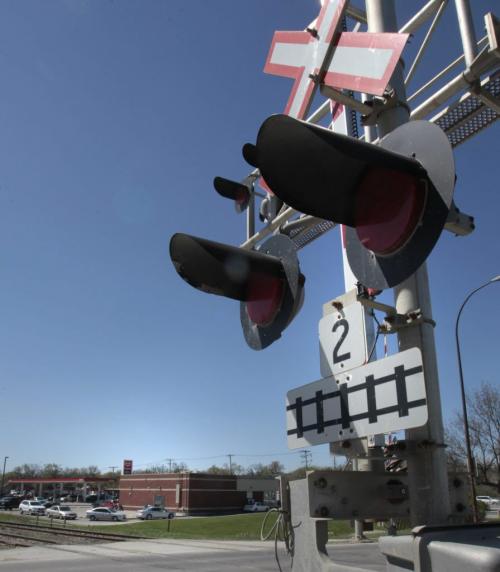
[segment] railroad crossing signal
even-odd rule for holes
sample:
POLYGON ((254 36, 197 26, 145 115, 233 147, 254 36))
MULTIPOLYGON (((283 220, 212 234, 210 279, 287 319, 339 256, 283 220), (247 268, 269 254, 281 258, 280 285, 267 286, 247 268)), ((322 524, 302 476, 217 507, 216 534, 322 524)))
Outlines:
POLYGON ((240 301, 240 317, 245 338, 251 348, 257 350, 264 349, 278 339, 300 309, 303 299, 304 276, 300 272, 298 260, 293 242, 284 235, 273 236, 261 245, 258 251, 244 249, 184 234, 177 233, 170 240, 170 255, 177 272, 188 284, 202 291, 234 299, 240 301))
POLYGON ((265 120, 258 133, 256 145, 245 144, 243 151, 246 160, 259 170, 275 194, 287 204, 303 213, 348 226, 345 239, 349 263, 357 279, 365 286, 379 290, 395 286, 413 274, 427 258, 443 230, 452 202, 455 180, 453 153, 448 139, 438 127, 426 121, 415 121, 401 126, 382 139, 378 145, 366 143, 284 115, 274 115, 265 120))
POLYGON ((241 213, 247 209, 253 192, 255 180, 256 180, 257 176, 250 175, 240 182, 233 181, 222 177, 215 177, 213 183, 215 189, 219 195, 234 201, 236 212, 241 213))

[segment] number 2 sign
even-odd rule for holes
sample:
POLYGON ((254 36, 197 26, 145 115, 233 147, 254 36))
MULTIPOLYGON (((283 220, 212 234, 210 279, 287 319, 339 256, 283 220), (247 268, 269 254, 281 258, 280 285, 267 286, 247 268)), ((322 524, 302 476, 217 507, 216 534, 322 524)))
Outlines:
POLYGON ((365 310, 361 303, 355 302, 331 313, 322 318, 319 323, 320 359, 321 376, 326 377, 358 367, 366 363, 368 356, 365 322, 365 310))

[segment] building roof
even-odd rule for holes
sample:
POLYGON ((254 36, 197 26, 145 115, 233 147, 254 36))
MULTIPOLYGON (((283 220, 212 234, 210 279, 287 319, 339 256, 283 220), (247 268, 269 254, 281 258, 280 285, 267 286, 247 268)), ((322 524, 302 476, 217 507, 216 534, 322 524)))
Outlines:
POLYGON ((96 477, 88 476, 86 477, 58 477, 40 478, 36 477, 22 478, 17 478, 9 479, 7 483, 14 484, 36 484, 43 483, 41 484, 56 483, 73 483, 96 482, 107 482, 114 479, 111 477, 96 477))

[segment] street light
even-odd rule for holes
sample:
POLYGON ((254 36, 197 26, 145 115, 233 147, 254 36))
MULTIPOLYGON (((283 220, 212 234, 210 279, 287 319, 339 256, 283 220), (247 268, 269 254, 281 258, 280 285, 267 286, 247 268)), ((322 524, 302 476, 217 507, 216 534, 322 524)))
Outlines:
POLYGON ((458 331, 460 317, 465 306, 471 297, 480 290, 495 282, 500 282, 500 274, 469 293, 462 304, 458 313, 456 321, 455 331, 457 354, 459 369, 460 382, 462 405, 464 429, 466 442, 467 464, 467 468, 470 480, 473 503, 473 514, 474 522, 478 522, 478 515, 476 499, 476 491, 474 482, 473 467, 473 459, 470 438, 464 382, 458 331))
POLYGON ((2 475, 1 482, 0 490, 0 494, 2 494, 3 496, 4 480, 5 476, 6 462, 9 457, 5 455, 4 459, 2 475))

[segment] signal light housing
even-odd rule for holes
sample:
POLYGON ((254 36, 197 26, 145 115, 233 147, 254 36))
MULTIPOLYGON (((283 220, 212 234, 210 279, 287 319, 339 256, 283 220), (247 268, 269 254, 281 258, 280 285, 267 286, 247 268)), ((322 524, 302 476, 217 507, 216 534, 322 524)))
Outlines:
POLYGON ((297 255, 293 243, 288 237, 281 235, 271 236, 257 251, 244 249, 184 234, 177 233, 170 240, 170 257, 179 275, 193 287, 208 293, 219 295, 240 301, 240 315, 244 336, 249 346, 256 350, 264 349, 277 340, 299 310, 303 300, 304 277, 300 272, 297 255))
POLYGON ((284 115, 275 115, 267 119, 260 128, 255 146, 247 144, 244 148, 244 157, 251 160, 252 165, 257 166, 274 193, 287 204, 304 213, 346 225, 345 241, 350 265, 357 279, 367 287, 379 290, 397 285, 414 273, 427 258, 438 239, 446 221, 452 201, 455 181, 455 173, 452 149, 446 136, 438 126, 425 121, 416 121, 402 125, 382 139, 378 145, 366 143, 284 115))
POLYGON ((237 182, 221 177, 215 177, 213 182, 215 190, 223 197, 234 201, 236 212, 241 213, 248 207, 252 193, 256 176, 250 175, 241 182, 237 182))

